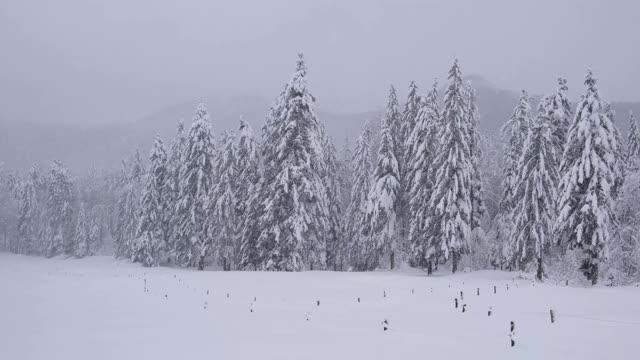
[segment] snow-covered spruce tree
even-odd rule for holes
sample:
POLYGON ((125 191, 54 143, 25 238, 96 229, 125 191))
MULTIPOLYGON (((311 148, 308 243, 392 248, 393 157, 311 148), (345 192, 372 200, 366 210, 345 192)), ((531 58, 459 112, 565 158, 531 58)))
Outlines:
POLYGON ((117 194, 117 200, 115 208, 116 224, 114 231, 115 253, 115 258, 127 258, 131 259, 135 253, 138 226, 139 224, 139 212, 141 185, 145 173, 144 164, 138 150, 135 153, 128 161, 122 161, 122 168, 116 182, 117 194))
POLYGON ((502 128, 501 133, 506 142, 506 146, 503 157, 503 193, 500 206, 502 213, 508 213, 512 211, 517 201, 515 194, 519 172, 518 168, 520 158, 523 152, 524 145, 531 123, 531 108, 527 92, 523 90, 519 102, 510 118, 502 128))
MULTIPOLYGON (((339 158, 341 166, 339 173, 339 177, 341 186, 341 201, 343 209, 347 209, 350 203, 351 190, 353 185, 353 173, 354 169, 351 165, 353 150, 349 137, 347 136, 340 151, 339 158)), ((346 223, 346 217, 343 220, 343 228, 346 223)))
MULTIPOLYGON (((418 92, 418 88, 415 82, 411 81, 409 88, 409 92, 401 116, 401 136, 398 137, 398 141, 402 141, 402 164, 408 164, 411 163, 411 158, 415 152, 414 149, 415 144, 410 140, 416 126, 418 114, 422 106, 422 100, 418 92)), ((404 175, 408 170, 403 170, 401 165, 401 171, 404 175)), ((408 169, 408 165, 404 166, 408 169)))
MULTIPOLYGON (((365 247, 366 261, 368 270, 373 270, 378 266, 381 256, 385 253, 389 255, 390 267, 393 270, 398 243, 398 209, 401 189, 399 167, 394 151, 393 126, 394 117, 390 116, 392 112, 388 111, 381 123, 380 146, 378 153, 377 162, 374 172, 371 189, 368 194, 365 218, 364 234, 367 238, 365 247)), ((392 87, 389 104, 391 105, 395 94, 392 87)))
POLYGON ((38 202, 36 190, 36 186, 37 176, 35 168, 28 174, 26 179, 16 186, 18 197, 18 220, 17 224, 18 236, 18 246, 13 246, 10 250, 16 253, 35 254, 39 253, 38 238, 38 207, 38 202))
POLYGON ((615 112, 611 104, 607 101, 603 101, 603 107, 605 115, 607 116, 613 125, 613 132, 616 144, 616 147, 614 152, 614 156, 616 160, 614 168, 614 181, 611 190, 611 197, 614 201, 618 198, 618 194, 624 182, 626 175, 626 167, 627 151, 625 142, 622 135, 617 126, 615 126, 615 112))
POLYGON ((236 140, 234 133, 225 131, 222 137, 222 148, 216 163, 215 172, 219 177, 218 182, 215 184, 211 198, 211 214, 212 224, 209 236, 213 242, 216 256, 224 271, 229 271, 238 265, 240 255, 240 241, 239 237, 241 226, 236 207, 237 203, 236 195, 237 191, 238 177, 236 140))
POLYGON ((345 237, 348 241, 347 248, 348 255, 351 266, 354 270, 361 271, 367 270, 367 263, 365 253, 366 237, 362 234, 365 221, 364 217, 368 193, 371 187, 372 169, 371 156, 370 154, 371 132, 369 124, 365 124, 362 132, 356 140, 354 152, 350 163, 353 170, 353 185, 351 188, 350 201, 346 211, 345 231, 345 237))
POLYGON ((558 165, 563 155, 571 120, 571 106, 567 97, 568 88, 566 84, 567 80, 562 78, 558 78, 558 87, 556 93, 553 95, 549 95, 543 98, 541 107, 543 107, 547 117, 551 123, 552 139, 554 143, 556 157, 558 165))
POLYGON ((199 271, 204 269, 206 258, 211 255, 212 246, 211 239, 207 237, 207 228, 211 220, 208 213, 209 196, 213 188, 213 176, 215 148, 209 115, 205 104, 199 104, 190 129, 183 159, 179 188, 179 200, 174 218, 178 225, 176 236, 176 264, 185 267, 197 267, 199 271))
POLYGON ((485 213, 485 208, 482 189, 482 181, 480 167, 480 160, 482 157, 482 152, 480 142, 480 136, 478 128, 479 122, 479 114, 476 102, 476 93, 470 82, 466 82, 464 91, 466 103, 465 117, 467 124, 468 137, 470 141, 469 147, 472 165, 472 185, 470 191, 472 205, 471 230, 480 228, 482 215, 483 217, 485 213))
POLYGON ((176 210, 178 206, 180 191, 179 187, 184 155, 187 143, 187 139, 184 128, 184 121, 180 120, 177 126, 176 134, 172 141, 169 152, 167 162, 168 181, 167 198, 168 203, 166 208, 168 223, 167 234, 165 238, 166 243, 164 246, 167 259, 169 263, 175 259, 175 240, 179 229, 176 214, 176 210))
POLYGON ((630 170, 637 170, 640 166, 640 134, 638 131, 636 122, 632 112, 629 112, 629 130, 627 140, 627 164, 630 170))
POLYGON ((170 174, 167 168, 167 156, 163 141, 157 134, 149 158, 149 168, 139 205, 139 222, 137 227, 135 252, 133 256, 133 261, 142 263, 145 267, 157 266, 160 261, 160 253, 166 242, 165 237, 168 233, 169 218, 168 217, 168 208, 170 196, 170 174))
POLYGON ((257 240, 259 236, 258 220, 261 209, 258 195, 261 183, 259 168, 258 146, 254 138, 252 129, 248 122, 241 118, 236 149, 237 147, 237 171, 236 208, 239 224, 241 227, 239 236, 240 246, 240 251, 238 269, 256 269, 260 262, 258 257, 257 240))
POLYGON ((75 238, 74 243, 75 246, 73 255, 77 258, 81 258, 85 257, 89 255, 89 234, 90 230, 86 215, 85 204, 83 203, 80 207, 77 217, 75 231, 75 238))
POLYGON ((324 170, 322 176, 323 183, 325 187, 327 198, 329 215, 327 232, 326 237, 326 260, 327 268, 336 271, 342 269, 344 250, 344 239, 341 227, 344 210, 342 204, 342 186, 340 177, 340 173, 343 165, 339 159, 335 147, 327 134, 322 129, 321 134, 321 140, 323 148, 323 154, 324 170))
POLYGON ((427 269, 430 275, 438 262, 437 257, 440 249, 437 242, 431 244, 427 226, 434 210, 430 205, 430 201, 436 170, 433 165, 436 155, 440 148, 440 140, 438 136, 440 121, 440 110, 438 102, 437 81, 434 81, 432 88, 421 105, 416 121, 416 125, 408 140, 412 145, 413 150, 407 164, 406 187, 406 193, 409 200, 409 241, 411 245, 411 261, 414 266, 419 266, 427 269))
POLYGON ((430 242, 440 244, 444 259, 452 258, 452 272, 456 272, 461 256, 467 251, 471 228, 471 194, 473 166, 469 147, 471 142, 465 118, 466 105, 460 68, 456 58, 449 72, 449 84, 446 90, 442 115, 442 127, 440 131, 441 146, 433 164, 436 171, 435 181, 430 203, 434 210, 434 215, 429 225, 430 235, 430 242))
POLYGON ((621 283, 631 283, 640 280, 640 217, 637 215, 640 214, 640 173, 639 168, 628 172, 618 198, 615 202, 615 210, 620 236, 614 238, 610 247, 610 259, 608 265, 614 273, 618 272, 617 281, 621 283))
POLYGON ((265 126, 265 180, 261 190, 264 209, 259 222, 262 229, 258 242, 263 269, 274 271, 300 271, 307 265, 311 269, 325 267, 325 241, 328 222, 328 209, 325 190, 321 175, 323 159, 320 131, 320 126, 313 110, 314 98, 308 91, 306 77, 306 66, 301 53, 298 59, 295 74, 273 106, 265 126))
MULTIPOLYGON (((398 192, 397 207, 396 211, 397 217, 398 234, 397 245, 398 250, 405 254, 408 250, 406 239, 407 238, 409 221, 408 217, 409 209, 409 199, 406 193, 408 189, 407 182, 408 163, 412 162, 410 158, 413 152, 413 145, 408 140, 415 127, 417 115, 421 105, 421 100, 416 83, 412 81, 409 86, 409 92, 402 113, 397 116, 398 126, 399 130, 393 134, 393 140, 395 144, 395 155, 398 162, 400 187, 398 192)), ((392 108, 390 103, 387 109, 387 115, 392 108)))
POLYGON ((518 167, 519 171, 515 196, 516 202, 514 212, 515 231, 513 235, 515 242, 515 263, 523 271, 531 261, 537 261, 537 270, 536 277, 541 281, 544 275, 543 262, 543 254, 546 248, 552 243, 553 225, 556 216, 555 207, 555 201, 557 197, 558 171, 555 160, 554 133, 553 122, 548 116, 543 103, 541 103, 536 117, 532 124, 523 148, 518 167))
POLYGON ((493 233, 497 236, 494 240, 495 245, 494 252, 494 263, 507 264, 510 270, 513 266, 513 262, 515 254, 513 247, 514 236, 512 233, 515 227, 514 220, 514 210, 517 203, 516 193, 519 170, 519 161, 523 151, 524 145, 529 129, 531 122, 531 108, 527 92, 523 90, 517 106, 509 120, 503 126, 501 130, 501 135, 506 143, 503 154, 503 167, 502 195, 499 206, 499 212, 493 223, 493 233), (499 261, 496 256, 508 256, 508 258, 499 261))
POLYGON ((567 145, 561 165, 562 178, 559 184, 558 199, 558 215, 555 225, 560 241, 571 249, 580 248, 583 252, 580 269, 588 280, 595 284, 598 280, 600 264, 607 258, 607 247, 612 238, 610 232, 613 225, 612 202, 612 188, 615 182, 616 163, 621 160, 616 158, 617 147, 615 126, 606 112, 603 101, 600 97, 592 71, 588 69, 585 82, 587 89, 577 106, 575 118, 569 132, 567 145))
POLYGON ((74 197, 73 184, 68 174, 67 168, 59 161, 54 161, 47 180, 47 201, 48 235, 47 239, 46 256, 51 257, 60 254, 73 255, 75 246, 73 232, 74 232, 73 213, 73 207, 74 197))

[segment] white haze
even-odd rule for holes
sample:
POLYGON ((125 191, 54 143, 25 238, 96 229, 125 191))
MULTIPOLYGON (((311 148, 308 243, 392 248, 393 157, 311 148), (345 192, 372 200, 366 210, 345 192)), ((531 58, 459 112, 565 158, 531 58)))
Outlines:
MULTIPOLYGON (((603 1, 591 0, 497 1, 322 1, 300 0, 250 1, 172 1, 2 0, 0 7, 0 120, 14 122, 22 121, 92 125, 133 121, 171 105, 215 96, 250 95, 273 99, 289 77, 297 51, 304 51, 310 67, 310 85, 321 109, 334 112, 361 112, 379 108, 384 105, 388 84, 393 83, 403 90, 412 78, 426 88, 434 77, 443 78, 454 57, 459 57, 465 74, 480 74, 498 87, 516 90, 526 87, 532 94, 553 91, 557 75, 567 77, 572 85, 582 83, 585 66, 591 65, 601 80, 600 87, 609 100, 639 101, 640 55, 635 37, 640 33, 640 22, 636 20, 640 4, 632 0, 603 1)), ((578 86, 571 86, 571 95, 577 96, 578 86)))

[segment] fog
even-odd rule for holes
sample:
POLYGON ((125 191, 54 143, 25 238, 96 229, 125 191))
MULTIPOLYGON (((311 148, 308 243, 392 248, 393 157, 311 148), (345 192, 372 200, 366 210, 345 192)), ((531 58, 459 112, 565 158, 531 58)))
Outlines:
MULTIPOLYGON (((384 106, 388 84, 393 83, 403 90, 411 79, 416 79, 425 89, 434 77, 444 78, 453 58, 459 57, 464 73, 480 75, 497 87, 515 90, 526 88, 531 94, 553 91, 556 76, 567 76, 571 85, 581 83, 585 68, 590 65, 601 80, 600 87, 607 98, 619 101, 639 101, 640 59, 636 36, 640 33, 640 23, 636 19, 640 6, 637 1, 527 1, 317 1, 285 0, 263 1, 128 1, 124 0, 96 1, 77 0, 45 1, 3 0, 0 5, 0 119, 13 122, 26 121, 90 125, 133 121, 173 104, 218 96, 249 95, 273 99, 291 75, 297 51, 303 51, 308 61, 310 85, 321 109, 336 112, 362 112, 384 106)), ((570 95, 577 96, 579 88, 572 86, 570 95)))

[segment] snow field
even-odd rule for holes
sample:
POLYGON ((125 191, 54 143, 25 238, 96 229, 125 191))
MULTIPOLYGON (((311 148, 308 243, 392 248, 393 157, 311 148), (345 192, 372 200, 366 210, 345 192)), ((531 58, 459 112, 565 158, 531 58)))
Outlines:
POLYGON ((166 268, 147 268, 106 257, 94 257, 82 259, 50 259, 0 254, 0 359, 172 359, 185 358, 240 359, 394 359, 444 357, 448 359, 603 359, 632 359, 640 333, 640 288, 576 288, 534 283, 530 280, 513 280, 515 273, 485 271, 455 275, 440 274, 430 277, 416 271, 356 273, 314 272, 286 273, 196 271, 166 268), (509 321, 516 324, 515 348, 509 346, 509 321), (556 324, 550 324, 549 311, 552 307, 556 312, 556 324), (382 321, 389 321, 389 331, 383 331, 382 321), (454 309, 454 297, 459 299, 460 307, 454 309), (493 315, 486 316, 490 306, 493 315))

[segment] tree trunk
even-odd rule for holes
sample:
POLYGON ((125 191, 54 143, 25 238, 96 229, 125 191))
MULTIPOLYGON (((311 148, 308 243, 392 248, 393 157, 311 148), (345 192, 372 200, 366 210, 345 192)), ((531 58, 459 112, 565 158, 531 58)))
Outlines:
POLYGON ((395 255, 394 251, 391 251, 390 256, 390 269, 393 270, 395 266, 395 255))
POLYGON ((599 272, 598 265, 597 263, 591 265, 591 279, 592 285, 596 285, 598 281, 598 274, 599 272))
POLYGON ((458 254, 457 250, 453 250, 452 253, 452 273, 456 273, 458 269, 458 254))
POLYGON ((543 268, 542 257, 537 258, 538 264, 537 272, 536 276, 539 281, 542 281, 543 279, 544 273, 543 268))
POLYGON ((198 264, 198 270, 200 271, 204 270, 204 256, 200 256, 200 258, 198 264))
POLYGON ((427 263, 427 273, 428 275, 432 275, 433 271, 433 266, 431 260, 428 260, 427 263))

